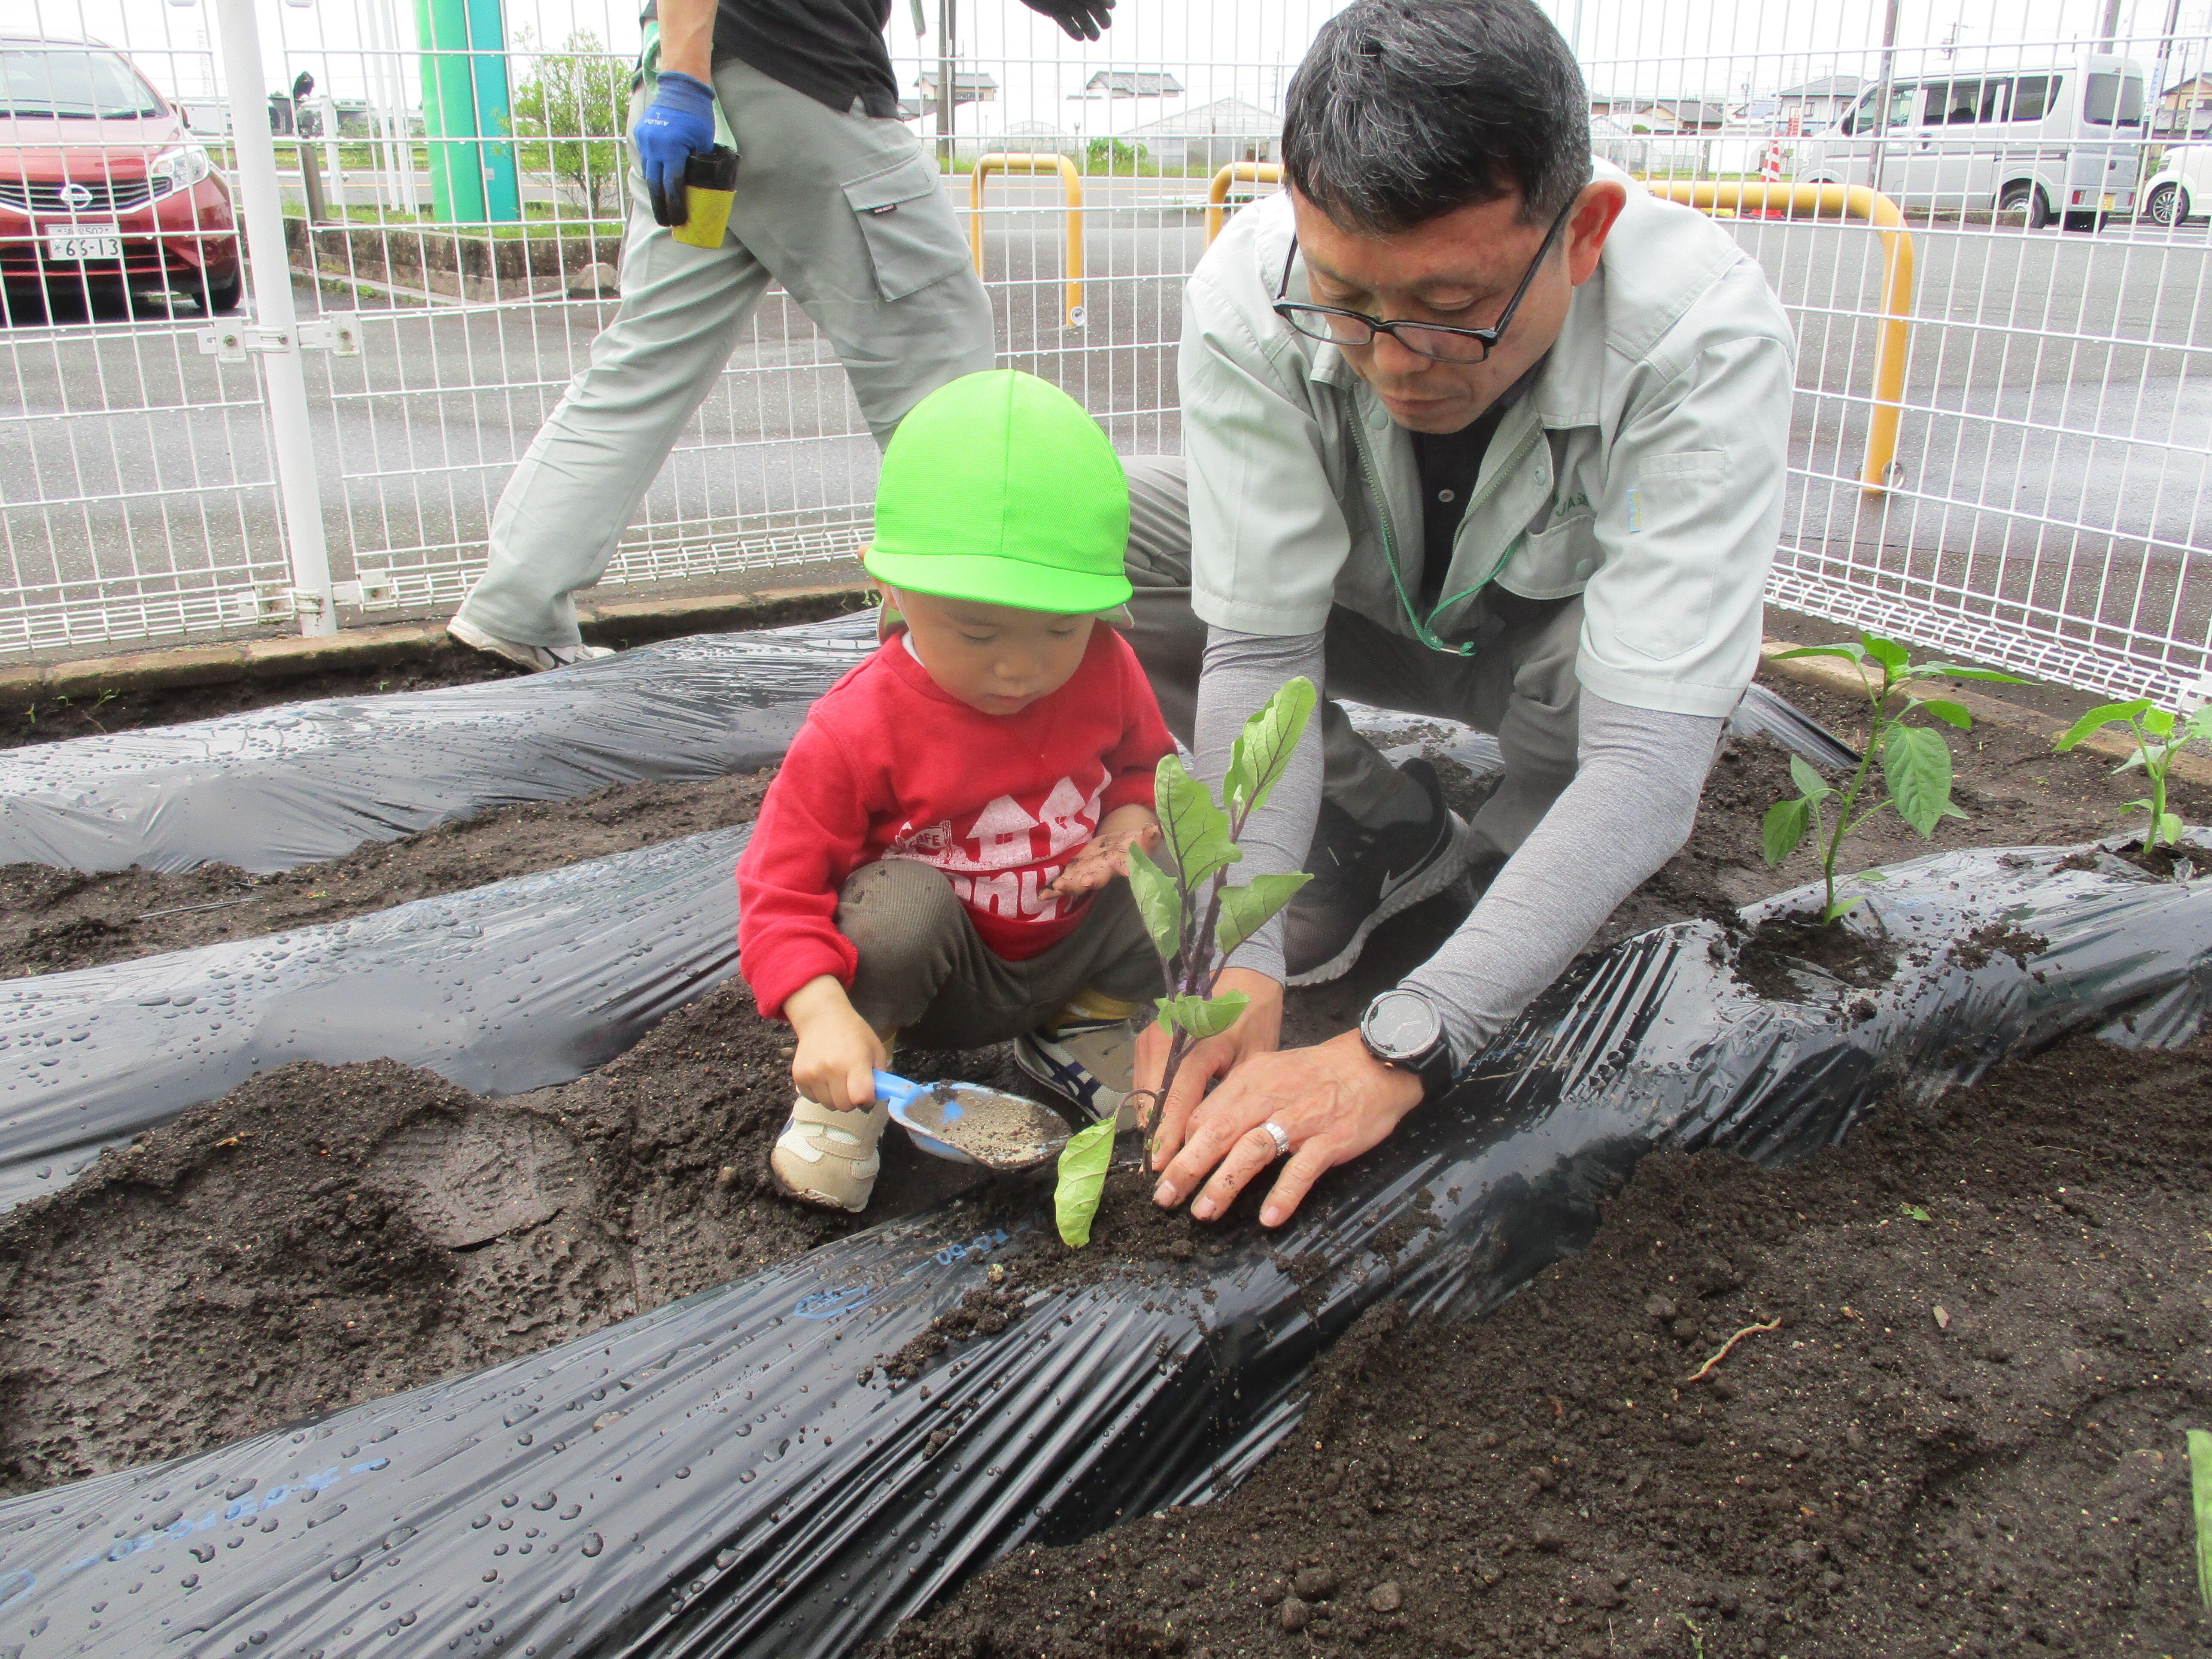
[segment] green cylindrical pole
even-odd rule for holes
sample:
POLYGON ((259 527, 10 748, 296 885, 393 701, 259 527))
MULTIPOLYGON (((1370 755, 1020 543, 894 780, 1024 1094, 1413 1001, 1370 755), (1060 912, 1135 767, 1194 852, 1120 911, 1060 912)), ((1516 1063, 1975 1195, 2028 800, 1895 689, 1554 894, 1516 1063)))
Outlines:
POLYGON ((415 0, 421 54, 424 114, 435 218, 442 223, 481 222, 487 217, 483 173, 478 154, 477 102, 472 76, 468 0, 415 0))
POLYGON ((501 0, 466 0, 472 58, 476 131, 486 140, 477 148, 487 217, 496 222, 515 222, 522 218, 514 144, 501 0))

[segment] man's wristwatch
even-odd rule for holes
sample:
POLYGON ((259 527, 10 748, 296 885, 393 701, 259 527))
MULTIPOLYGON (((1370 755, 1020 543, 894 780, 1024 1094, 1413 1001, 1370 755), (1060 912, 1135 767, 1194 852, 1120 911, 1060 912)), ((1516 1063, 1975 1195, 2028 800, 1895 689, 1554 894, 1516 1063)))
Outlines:
POLYGON ((1433 1099, 1450 1085, 1456 1070, 1439 1011, 1428 996, 1418 990, 1400 987, 1380 994, 1369 1005, 1359 1024, 1359 1036, 1370 1056, 1382 1064, 1410 1073, 1421 1081, 1424 1100, 1433 1099))

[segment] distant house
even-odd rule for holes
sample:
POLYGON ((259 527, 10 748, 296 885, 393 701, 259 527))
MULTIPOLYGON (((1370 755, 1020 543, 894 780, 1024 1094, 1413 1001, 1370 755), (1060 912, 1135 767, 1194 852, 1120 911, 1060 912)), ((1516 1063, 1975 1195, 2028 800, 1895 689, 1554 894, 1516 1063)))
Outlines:
POLYGON ((1784 89, 1774 95, 1775 114, 1784 120, 1796 118, 1799 131, 1816 131, 1835 123, 1856 103, 1869 82, 1852 75, 1832 75, 1784 89))
POLYGON ((1722 104, 1704 99, 1658 100, 1639 105, 1632 113, 1632 125, 1641 131, 1678 134, 1718 131, 1726 123, 1726 112, 1722 104))
MULTIPOLYGON (((986 71, 956 69, 953 75, 954 106, 996 101, 999 88, 994 77, 986 71)), ((917 78, 917 89, 921 97, 920 113, 933 114, 938 107, 938 71, 933 68, 925 69, 917 78)))
POLYGON ((1116 136, 1125 142, 1145 146, 1147 159, 1164 169, 1212 173, 1234 161, 1279 161, 1281 116, 1231 96, 1129 128, 1116 136))
POLYGON ((1183 88, 1171 74, 1161 72, 1108 70, 1097 72, 1085 83, 1083 93, 1077 96, 1137 97, 1165 97, 1182 95, 1183 88))
POLYGON ((2200 74, 2186 79, 2160 94, 2154 118, 2154 131, 2161 137, 2203 137, 2212 133, 2212 76, 2200 74))

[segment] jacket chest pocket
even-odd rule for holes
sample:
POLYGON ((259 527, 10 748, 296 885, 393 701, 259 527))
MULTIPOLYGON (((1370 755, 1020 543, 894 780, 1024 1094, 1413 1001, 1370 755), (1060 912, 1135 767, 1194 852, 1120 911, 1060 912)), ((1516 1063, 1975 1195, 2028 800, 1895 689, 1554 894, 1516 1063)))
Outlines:
POLYGON ((1498 585, 1525 598, 1540 599, 1559 599, 1581 591, 1599 566, 1600 554, 1594 515, 1582 513, 1538 532, 1527 532, 1499 572, 1498 585))
POLYGON ((883 301, 896 301, 963 269, 971 257, 949 211, 935 211, 932 198, 940 185, 933 159, 917 154, 887 168, 842 185, 843 193, 856 218, 873 268, 876 289, 883 301))

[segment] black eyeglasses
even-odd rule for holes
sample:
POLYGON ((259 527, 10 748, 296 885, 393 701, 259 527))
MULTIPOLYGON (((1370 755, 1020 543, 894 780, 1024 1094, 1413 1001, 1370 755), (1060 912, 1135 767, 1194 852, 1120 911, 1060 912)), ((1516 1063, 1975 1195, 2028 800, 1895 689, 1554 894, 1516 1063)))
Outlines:
POLYGON ((1385 319, 1348 309, 1286 301, 1288 278, 1299 249, 1293 237, 1272 309, 1292 327, 1304 335, 1342 347, 1368 345, 1378 332, 1389 332, 1403 348, 1425 359, 1477 363, 1486 360, 1497 345, 1578 201, 1578 197, 1561 210, 1496 323, 1483 329, 1460 328, 1404 319, 1385 319))

